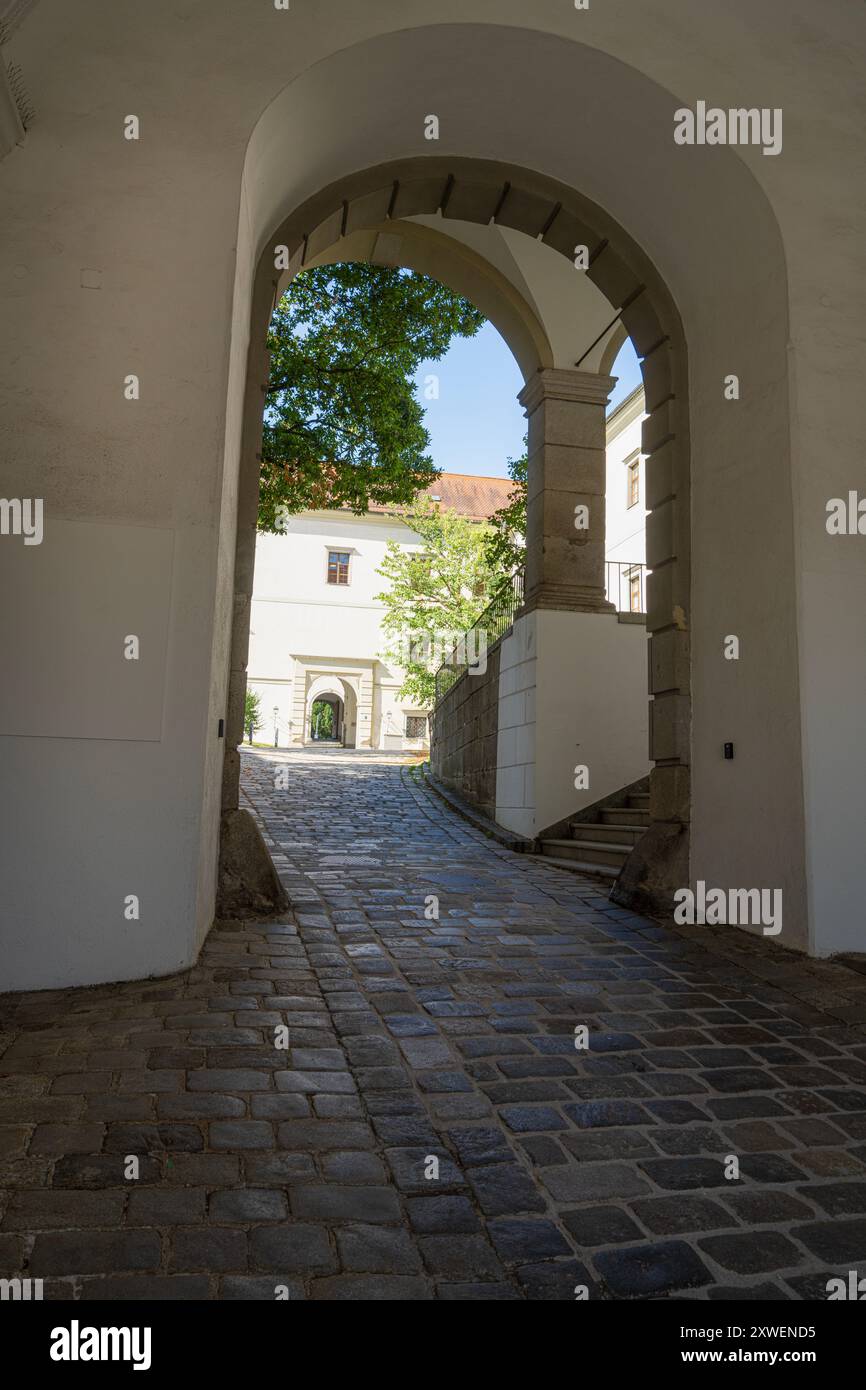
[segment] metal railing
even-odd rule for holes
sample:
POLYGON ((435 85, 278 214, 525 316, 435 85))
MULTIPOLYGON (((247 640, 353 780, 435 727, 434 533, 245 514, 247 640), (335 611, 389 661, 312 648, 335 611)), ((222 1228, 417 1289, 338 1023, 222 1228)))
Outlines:
POLYGON ((645 614, 647 610, 647 595, 646 582, 649 571, 646 564, 606 561, 606 572, 605 594, 608 601, 613 602, 619 613, 638 613, 645 614))
MULTIPOLYGON (((461 637, 435 673, 435 699, 436 705, 466 671, 477 666, 482 672, 487 664, 483 659, 490 646, 506 633, 523 603, 525 575, 522 570, 513 574, 500 589, 472 627, 461 637)), ((645 564, 609 561, 605 563, 605 596, 622 613, 646 613, 646 583, 649 570, 645 564)))
POLYGON ((523 602, 525 572, 521 570, 510 577, 501 587, 471 629, 465 632, 438 669, 435 676, 435 700, 437 704, 468 669, 477 666, 480 672, 486 669, 486 653, 490 646, 507 632, 523 602))

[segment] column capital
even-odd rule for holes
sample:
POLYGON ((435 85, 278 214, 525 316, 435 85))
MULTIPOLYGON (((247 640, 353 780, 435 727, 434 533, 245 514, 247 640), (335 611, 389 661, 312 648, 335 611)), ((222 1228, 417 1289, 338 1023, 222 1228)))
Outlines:
POLYGON ((547 368, 540 370, 528 380, 518 395, 518 401, 522 405, 527 416, 531 415, 544 400, 550 399, 599 405, 606 405, 611 391, 616 383, 616 377, 575 369, 547 368))

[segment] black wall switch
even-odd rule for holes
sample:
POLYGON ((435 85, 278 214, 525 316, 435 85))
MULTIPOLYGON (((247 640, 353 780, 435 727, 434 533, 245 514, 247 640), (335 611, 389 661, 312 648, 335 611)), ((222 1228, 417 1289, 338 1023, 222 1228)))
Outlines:
POLYGON ((726 742, 724 745, 724 757, 726 760, 730 760, 734 758, 734 746, 732 742, 726 742))

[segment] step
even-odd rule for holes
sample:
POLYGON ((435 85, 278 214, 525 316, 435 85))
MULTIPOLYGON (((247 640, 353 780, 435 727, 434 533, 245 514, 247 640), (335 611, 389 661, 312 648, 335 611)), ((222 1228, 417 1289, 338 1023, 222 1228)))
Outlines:
POLYGON ((645 793, 630 793, 627 799, 627 806, 632 807, 639 808, 648 810, 650 798, 649 791, 645 793))
POLYGON ((596 862, 621 868, 633 849, 633 844, 625 842, 602 843, 583 837, 574 837, 572 843, 580 850, 580 857, 589 862, 596 862))
POLYGON ((571 857, 564 853, 562 847, 568 847, 574 844, 570 841, 554 841, 541 841, 542 852, 541 856, 535 856, 557 867, 573 872, 591 875, 613 881, 618 877, 619 869, 571 857))
POLYGON ((645 829, 650 823, 649 809, 626 806, 621 808, 603 809, 600 814, 601 822, 607 825, 640 826, 645 829))
POLYGON ((579 821, 571 822, 570 827, 573 838, 599 842, 626 843, 633 845, 646 833, 646 825, 634 822, 634 812, 630 823, 614 823, 579 821))
POLYGON ((542 840, 542 847, 555 846, 554 853, 561 857, 579 859, 587 863, 609 866, 619 871, 632 849, 632 845, 619 843, 611 845, 580 839, 573 838, 566 840, 542 840))

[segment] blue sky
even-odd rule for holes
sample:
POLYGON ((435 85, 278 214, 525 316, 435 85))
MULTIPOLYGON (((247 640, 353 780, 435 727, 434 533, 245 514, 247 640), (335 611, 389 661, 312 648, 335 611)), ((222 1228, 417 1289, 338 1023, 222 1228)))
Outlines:
MULTIPOLYGON (((456 339, 439 363, 423 363, 416 376, 419 397, 425 408, 425 423, 431 437, 431 452, 436 466, 446 471, 489 476, 507 476, 507 458, 522 455, 526 421, 516 397, 523 384, 522 376, 506 344, 492 324, 486 322, 474 339, 456 339), (425 379, 433 373, 439 378, 439 400, 425 398, 425 379)), ((639 363, 630 342, 626 340, 611 374, 620 378, 610 399, 614 407, 640 383, 639 363)))

